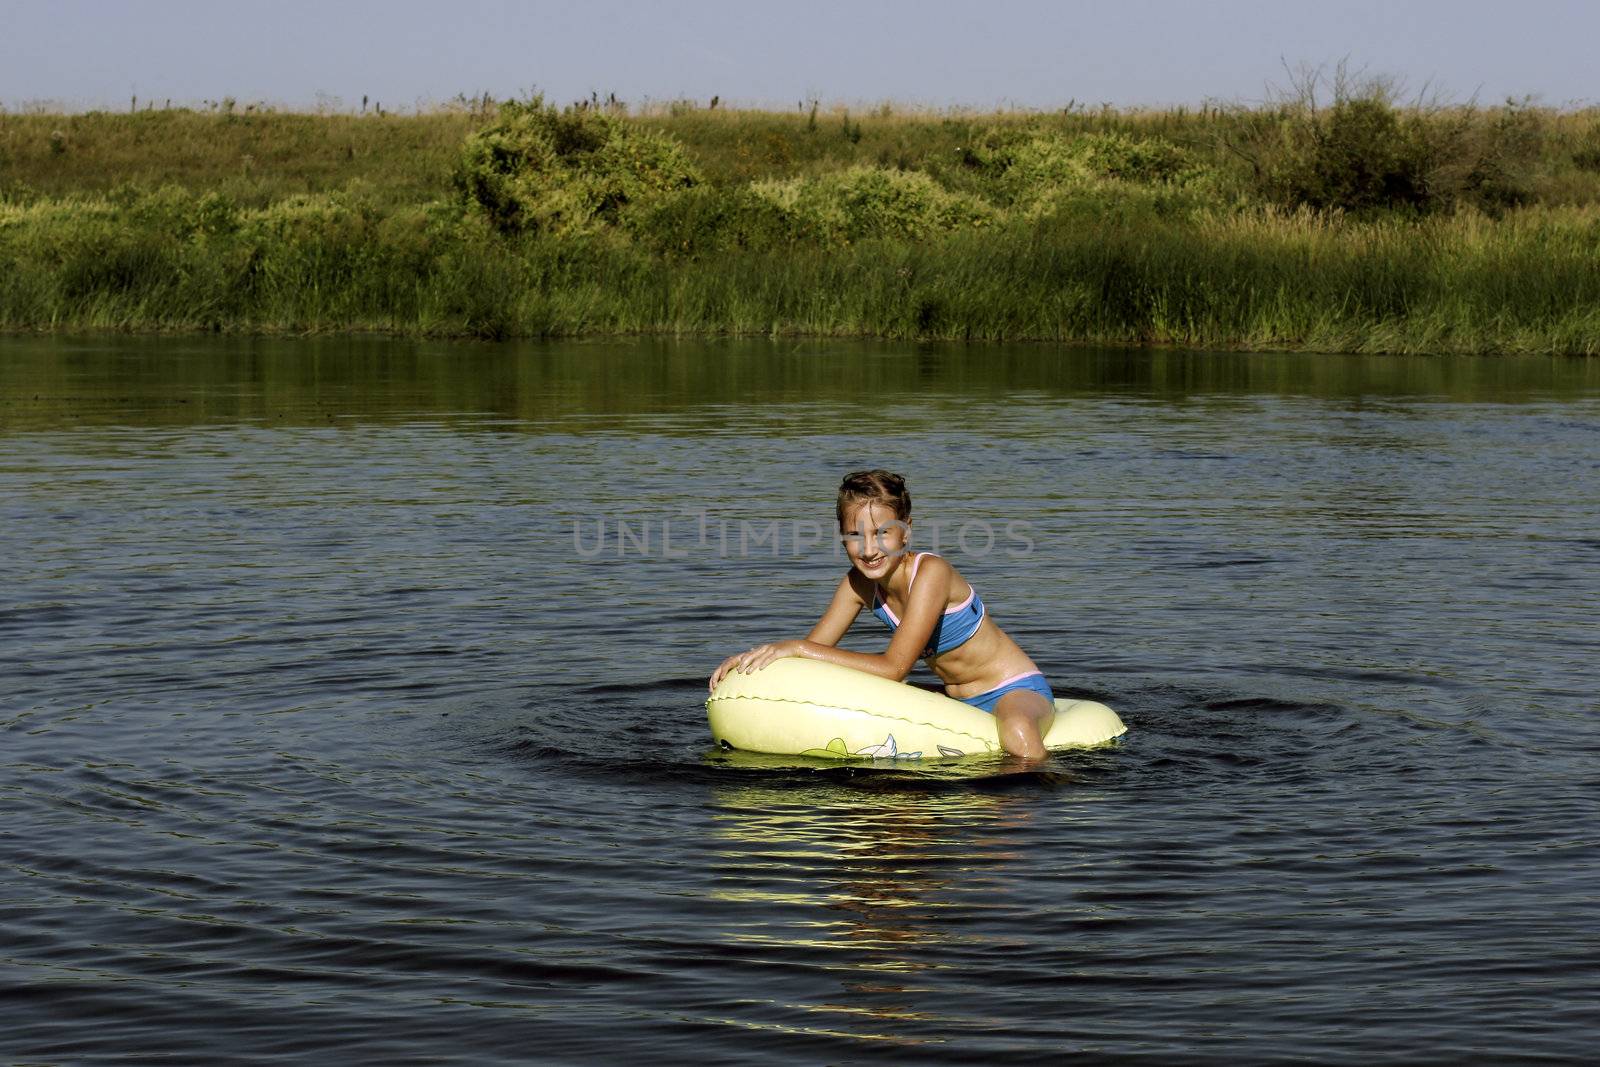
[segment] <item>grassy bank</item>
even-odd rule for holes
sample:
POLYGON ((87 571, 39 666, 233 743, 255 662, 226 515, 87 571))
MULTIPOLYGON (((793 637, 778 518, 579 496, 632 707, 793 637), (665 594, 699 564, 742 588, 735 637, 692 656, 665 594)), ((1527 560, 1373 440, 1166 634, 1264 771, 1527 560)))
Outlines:
POLYGON ((496 338, 642 332, 1054 340, 1400 352, 1600 353, 1600 116, 1527 109, 1406 109, 1371 91, 1251 110, 965 114, 728 111, 680 105, 641 115, 606 107, 482 106, 403 116, 303 115, 231 108, 78 115, 0 115, 0 328, 310 332, 352 330, 496 338))

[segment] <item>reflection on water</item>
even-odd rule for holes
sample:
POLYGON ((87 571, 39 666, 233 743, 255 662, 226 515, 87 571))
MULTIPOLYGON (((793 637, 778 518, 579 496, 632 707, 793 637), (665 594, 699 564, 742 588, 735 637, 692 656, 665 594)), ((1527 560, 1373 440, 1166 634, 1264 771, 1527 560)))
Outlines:
POLYGON ((821 1018, 820 1027, 840 1027, 854 1038, 931 1046, 949 1041, 938 1032, 951 1021, 918 1006, 938 972, 951 968, 949 952, 1004 952, 1007 946, 965 920, 978 913, 1050 907, 1046 900, 1010 899, 1015 892, 998 877, 1007 866, 1023 861, 1020 837, 1040 817, 1035 794, 971 789, 927 793, 903 788, 866 788, 870 779, 853 788, 745 785, 715 787, 713 831, 717 861, 715 899, 739 905, 752 917, 727 937, 768 959, 836 957, 837 995, 801 1005, 784 1005, 821 1018), (892 1032, 865 1032, 863 1019, 895 1024, 892 1032))
MULTIPOLYGON (((98 338, 78 341, 52 338, 7 338, 0 366, 0 426, 11 430, 135 422, 143 426, 253 423, 348 426, 351 419, 460 416, 484 429, 584 432, 642 428, 638 416, 704 410, 707 422, 650 426, 663 432, 704 433, 751 425, 751 421, 803 433, 838 404, 865 407, 890 418, 962 418, 976 404, 1090 396, 1194 406, 1197 419, 1233 397, 1296 396, 1336 400, 1353 413, 1401 400, 1506 403, 1548 397, 1593 395, 1600 386, 1600 362, 1558 358, 1346 356, 1132 350, 1063 350, 1050 346, 1007 347, 829 342, 686 342, 649 339, 541 344, 471 345, 351 338, 298 340, 98 338)), ((870 420, 854 428, 870 433, 870 420)))
MULTIPOLYGON (((1596 787, 1595 606, 1600 596, 1600 361, 1298 356, 992 347, 653 341, 489 346, 358 340, 0 339, 0 901, 0 1060, 62 1062, 128 1058, 304 1060, 337 1048, 386 1062, 686 1062, 1033 1061, 1074 1051, 1181 1061, 1583 1058, 1592 1044, 1596 787), (703 682, 727 652, 810 629, 844 563, 826 552, 575 552, 574 521, 829 520, 839 474, 881 464, 909 475, 922 538, 970 519, 1031 523, 1032 551, 1011 555, 942 544, 1062 694, 1104 699, 1130 723, 1124 742, 1022 774, 1005 761, 846 767, 709 750, 703 682)), ((850 648, 881 649, 885 634, 868 619, 845 638, 850 648)))

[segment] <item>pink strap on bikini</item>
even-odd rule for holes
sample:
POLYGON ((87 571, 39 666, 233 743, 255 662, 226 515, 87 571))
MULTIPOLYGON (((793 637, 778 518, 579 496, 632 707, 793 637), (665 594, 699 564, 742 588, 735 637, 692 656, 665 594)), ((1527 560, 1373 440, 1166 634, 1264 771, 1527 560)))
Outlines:
POLYGON ((921 560, 926 555, 931 554, 925 552, 916 554, 913 559, 910 578, 908 582, 908 596, 914 583, 921 560))

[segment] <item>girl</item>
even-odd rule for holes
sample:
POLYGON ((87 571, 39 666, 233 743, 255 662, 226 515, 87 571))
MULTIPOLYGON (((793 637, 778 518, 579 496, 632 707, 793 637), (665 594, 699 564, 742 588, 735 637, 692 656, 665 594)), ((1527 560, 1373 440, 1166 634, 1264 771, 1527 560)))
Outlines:
POLYGON ((835 510, 852 567, 839 582, 829 606, 806 639, 764 644, 725 659, 709 679, 712 690, 729 671, 755 672, 776 659, 794 656, 817 659, 900 681, 921 657, 944 683, 947 694, 995 715, 1001 744, 1007 752, 1035 761, 1046 754, 1040 736, 1049 729, 1054 710, 1052 690, 1032 660, 992 621, 975 591, 945 559, 928 552, 909 554, 911 500, 900 475, 877 469, 848 474, 840 486, 835 510), (893 637, 883 654, 858 653, 834 647, 864 606, 887 624, 893 637))

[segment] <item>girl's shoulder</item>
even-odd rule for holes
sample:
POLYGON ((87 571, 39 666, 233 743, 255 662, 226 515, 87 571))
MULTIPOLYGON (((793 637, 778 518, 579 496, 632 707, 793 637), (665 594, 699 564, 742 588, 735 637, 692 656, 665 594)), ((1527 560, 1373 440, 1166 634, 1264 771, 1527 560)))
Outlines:
POLYGON ((925 575, 936 575, 944 577, 952 577, 957 576, 954 566, 945 558, 933 552, 921 552, 912 560, 916 568, 913 574, 913 582, 921 579, 925 575))
POLYGON ((966 596, 973 589, 948 560, 934 553, 928 552, 921 555, 914 578, 916 582, 922 581, 927 576, 947 585, 950 594, 958 598, 966 596))

